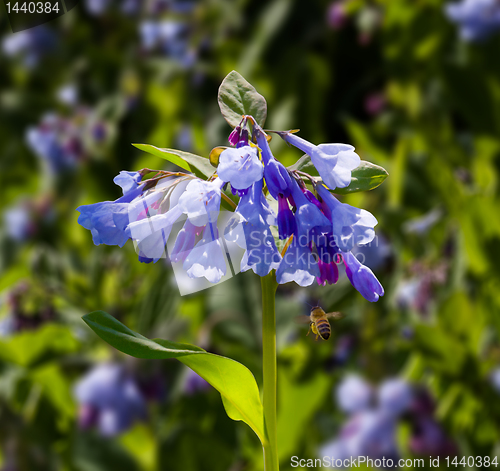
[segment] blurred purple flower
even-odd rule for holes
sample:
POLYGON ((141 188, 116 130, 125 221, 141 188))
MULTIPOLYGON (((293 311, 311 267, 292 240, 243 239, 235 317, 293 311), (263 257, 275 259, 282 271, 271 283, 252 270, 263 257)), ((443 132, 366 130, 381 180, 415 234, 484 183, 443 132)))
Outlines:
POLYGON ((0 322, 0 338, 3 338, 8 337, 14 333, 15 332, 16 322, 13 316, 9 314, 1 319, 0 322))
POLYGON ((377 400, 378 408, 389 414, 397 416, 402 414, 408 410, 413 400, 413 391, 410 385, 405 381, 395 377, 394 379, 386 380, 379 386, 377 394, 377 400))
POLYGON ((3 217, 6 233, 13 239, 19 242, 24 242, 34 233, 34 226, 31 212, 27 204, 19 204, 5 210, 3 217))
POLYGON ((63 86, 57 90, 57 97, 60 102, 69 106, 75 106, 78 102, 78 91, 77 87, 73 84, 68 84, 63 86))
POLYGON ((57 37, 53 30, 44 25, 40 25, 26 30, 11 34, 5 37, 2 42, 2 49, 5 55, 9 57, 22 57, 24 64, 27 68, 32 68, 38 65, 38 64, 43 57, 54 50, 57 44, 57 37))
POLYGON ((346 24, 348 19, 348 15, 346 9, 344 0, 337 0, 330 4, 327 16, 328 24, 332 29, 337 30, 342 29, 346 24))
POLYGON ((386 267, 390 260, 393 254, 391 245, 383 234, 378 234, 370 243, 363 245, 357 245, 353 248, 352 252, 358 260, 372 270, 377 270, 386 267))
POLYGON ((111 0, 85 0, 85 8, 87 12, 91 15, 95 16, 99 16, 103 14, 111 5, 111 0))
POLYGON ((403 226, 403 230, 408 233, 414 233, 412 234, 422 235, 427 234, 432 227, 442 218, 443 214, 441 209, 437 208, 424 215, 423 216, 411 219, 405 222, 403 226))
POLYGON ((441 426, 431 417, 424 416, 416 418, 413 424, 413 429, 410 441, 410 449, 414 454, 422 456, 451 456, 455 454, 457 450, 454 443, 445 433, 441 426))
POLYGON ((188 29, 186 24, 180 21, 168 20, 147 20, 140 23, 139 30, 142 46, 144 50, 149 52, 158 50, 167 56, 177 61, 185 67, 189 67, 193 64, 196 54, 190 47, 188 39, 188 29))
POLYGON ((113 436, 125 431, 137 420, 144 420, 146 416, 146 403, 133 377, 127 373, 122 365, 109 363, 96 366, 81 379, 75 386, 74 393, 79 405, 79 424, 82 429, 97 426, 101 434, 105 436, 113 436))
POLYGON ((428 392, 424 389, 417 389, 414 395, 410 410, 409 418, 412 426, 412 431, 410 439, 409 447, 412 453, 422 456, 448 456, 456 454, 457 450, 456 444, 448 437, 443 429, 434 418, 434 401, 428 392))
POLYGON ((458 24, 460 31, 460 35, 465 41, 474 42, 484 40, 500 29, 500 3, 496 0, 463 0, 459 2, 449 3, 445 5, 445 13, 450 20, 458 24))
POLYGON ((496 368, 490 373, 490 377, 491 383, 494 389, 499 393, 500 393, 500 368, 496 368))
POLYGON ((211 385, 199 375, 189 368, 185 379, 184 388, 184 392, 188 395, 193 395, 205 392, 211 389, 211 385))
POLYGON ((414 273, 411 277, 401 280, 396 287, 396 291, 395 298, 397 306, 401 309, 414 309, 423 315, 428 313, 435 296, 435 287, 443 285, 447 281, 449 269, 446 260, 433 266, 427 266, 426 264, 419 262, 414 263, 410 270, 414 273))
POLYGON ((371 116, 377 116, 386 108, 387 100, 385 94, 381 92, 377 93, 372 93, 367 96, 364 103, 365 111, 371 116))
POLYGON ((329 456, 342 460, 364 456, 368 457, 374 460, 383 458, 395 460, 399 457, 395 436, 396 421, 393 416, 382 411, 372 410, 365 410, 351 417, 342 428, 338 437, 332 441, 321 447, 319 456, 329 456))
POLYGON ((345 412, 351 414, 356 413, 369 408, 373 397, 373 389, 367 382, 357 375, 349 375, 341 382, 336 391, 336 398, 338 406, 345 412))

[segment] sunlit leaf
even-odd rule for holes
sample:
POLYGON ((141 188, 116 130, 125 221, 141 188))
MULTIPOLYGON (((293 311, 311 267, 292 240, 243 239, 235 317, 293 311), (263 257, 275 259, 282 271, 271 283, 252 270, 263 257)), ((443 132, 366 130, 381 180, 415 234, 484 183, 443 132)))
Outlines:
POLYGON ((158 339, 151 340, 129 329, 107 313, 100 311, 96 311, 83 317, 84 321, 104 340, 117 349, 137 358, 148 359, 164 359, 175 358, 188 366, 220 392, 228 416, 234 420, 240 420, 248 424, 257 435, 264 443, 264 433, 263 410, 256 381, 252 374, 245 366, 231 359, 212 354, 194 345, 184 344, 158 339))
MULTIPOLYGON (((387 178, 388 172, 382 167, 366 161, 361 161, 360 165, 351 172, 351 182, 349 186, 345 188, 337 188, 333 191, 337 194, 346 194, 375 189, 387 178)), ((309 155, 304 155, 293 165, 287 168, 291 170, 299 170, 315 177, 320 176, 317 170, 314 166, 309 155)))
POLYGON ((232 71, 224 79, 219 89, 218 96, 218 101, 221 112, 223 116, 230 126, 234 128, 240 123, 243 115, 252 115, 259 125, 263 126, 267 116, 267 104, 265 98, 257 92, 255 88, 248 82, 236 71, 232 71))
POLYGON ((136 148, 166 160, 192 173, 201 178, 205 179, 213 175, 214 170, 210 163, 209 159, 194 154, 174 149, 160 148, 147 144, 133 144, 136 148))

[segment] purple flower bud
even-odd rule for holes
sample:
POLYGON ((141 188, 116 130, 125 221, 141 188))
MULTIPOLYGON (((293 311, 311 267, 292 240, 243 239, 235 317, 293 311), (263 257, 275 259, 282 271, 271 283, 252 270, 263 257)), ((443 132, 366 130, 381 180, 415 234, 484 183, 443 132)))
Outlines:
POLYGON ((343 254, 343 258, 346 270, 346 273, 351 283, 358 292, 367 300, 371 302, 375 302, 378 301, 379 297, 384 295, 384 289, 378 280, 370 269, 359 262, 355 256, 349 252, 343 254))
POLYGON ((269 192, 276 200, 280 194, 286 197, 290 195, 290 190, 292 183, 290 175, 284 166, 273 158, 264 166, 264 176, 269 192))
POLYGON ((228 139, 229 143, 233 146, 236 146, 240 139, 241 128, 242 127, 238 126, 234 128, 234 129, 230 134, 229 138, 228 139))
POLYGON ((302 188, 302 190, 307 199, 321 210, 322 209, 322 205, 314 195, 313 193, 306 188, 302 188))
POLYGON ((288 202, 286 198, 280 194, 278 197, 278 212, 277 219, 280 239, 284 240, 296 233, 296 223, 295 218, 293 213, 289 207, 288 202))
POLYGON ((319 285, 323 286, 335 284, 338 280, 339 276, 338 266, 335 262, 325 263, 320 260, 319 259, 318 264, 320 271, 320 277, 316 278, 319 285))

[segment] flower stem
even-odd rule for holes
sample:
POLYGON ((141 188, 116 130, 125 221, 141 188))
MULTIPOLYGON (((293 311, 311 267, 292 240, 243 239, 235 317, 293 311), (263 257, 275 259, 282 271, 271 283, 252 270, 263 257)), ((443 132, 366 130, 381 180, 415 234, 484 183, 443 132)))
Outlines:
POLYGON ((277 412, 276 408, 277 378, 276 344, 275 294, 277 287, 274 270, 268 275, 261 278, 262 297, 263 315, 262 320, 263 362, 263 400, 266 441, 264 445, 264 453, 265 471, 279 471, 279 465, 277 443, 277 412))

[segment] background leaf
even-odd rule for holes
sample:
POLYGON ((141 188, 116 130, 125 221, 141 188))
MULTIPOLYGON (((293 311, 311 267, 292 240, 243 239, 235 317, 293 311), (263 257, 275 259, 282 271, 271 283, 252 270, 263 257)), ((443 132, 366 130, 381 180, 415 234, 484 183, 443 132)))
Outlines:
POLYGON ((263 410, 256 381, 252 374, 245 366, 231 359, 209 353, 194 345, 184 344, 158 339, 151 340, 129 329, 107 313, 100 311, 96 311, 83 317, 84 321, 104 340, 119 350, 137 358, 150 359, 163 359, 176 358, 194 371, 220 392, 227 414, 231 419, 245 421, 264 443, 264 433, 263 410))
POLYGON ((263 126, 267 116, 267 104, 265 98, 257 92, 255 88, 248 82, 236 71, 232 71, 224 79, 219 89, 218 96, 218 101, 221 112, 223 116, 230 126, 234 128, 239 124, 243 115, 252 115, 259 125, 263 126))
POLYGON ((169 161, 182 168, 193 173, 197 176, 204 179, 213 175, 214 169, 211 165, 208 159, 191 153, 173 149, 163 149, 147 144, 132 144, 137 148, 153 155, 169 161))

